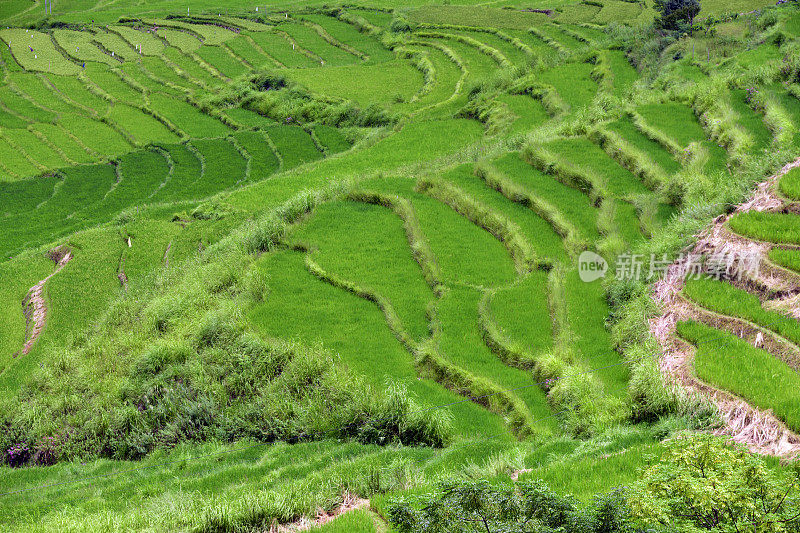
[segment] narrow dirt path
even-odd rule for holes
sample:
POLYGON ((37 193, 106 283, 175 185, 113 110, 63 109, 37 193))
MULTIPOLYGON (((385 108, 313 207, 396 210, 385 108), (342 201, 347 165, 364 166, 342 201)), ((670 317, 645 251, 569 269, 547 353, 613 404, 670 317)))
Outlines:
POLYGON ((171 246, 173 241, 171 240, 168 244, 164 252, 162 259, 163 268, 168 269, 169 267, 171 246))
POLYGON ((29 353, 44 328, 47 316, 47 304, 44 294, 44 288, 47 282, 55 275, 60 272, 63 268, 73 257, 71 250, 64 248, 55 248, 48 253, 56 264, 54 271, 49 275, 30 288, 22 304, 23 313, 26 318, 26 334, 24 346, 19 353, 25 355, 29 353))
POLYGON ((125 257, 124 252, 120 257, 118 266, 117 277, 123 290, 127 290, 128 283, 128 279, 127 275, 125 271, 125 257))
POLYGON ((117 277, 123 290, 127 290, 128 286, 128 279, 127 275, 125 271, 125 264, 127 257, 127 250, 132 247, 132 240, 131 236, 126 233, 122 235, 123 242, 127 245, 127 249, 122 249, 118 263, 117 272, 117 277))
MULTIPOLYGON (((725 225, 732 215, 751 211, 769 212, 782 210, 786 202, 775 193, 778 180, 791 169, 800 167, 800 157, 758 186, 752 197, 737 207, 733 214, 717 217, 711 227, 700 234, 696 243, 690 252, 670 266, 664 278, 654 284, 652 298, 661 306, 662 314, 650 320, 650 331, 659 342, 663 350, 659 365, 662 373, 671 383, 687 392, 707 399, 717 406, 725 425, 714 433, 731 437, 734 441, 748 446, 751 451, 786 458, 797 458, 800 454, 800 437, 770 412, 755 408, 739 397, 716 388, 698 379, 694 371, 695 347, 679 338, 676 333, 676 322, 689 319, 700 319, 700 311, 690 302, 680 296, 686 278, 703 255, 717 253, 754 254, 763 265, 771 246, 731 234, 725 225)), ((749 281, 756 287, 774 287, 782 285, 783 280, 774 278, 769 268, 761 270, 757 278, 749 281)))

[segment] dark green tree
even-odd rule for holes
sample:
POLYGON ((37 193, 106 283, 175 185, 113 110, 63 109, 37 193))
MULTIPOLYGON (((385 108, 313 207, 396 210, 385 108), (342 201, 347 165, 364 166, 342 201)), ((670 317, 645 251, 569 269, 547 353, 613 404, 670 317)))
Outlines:
POLYGON ((658 23, 661 28, 674 31, 691 31, 692 26, 695 18, 702 9, 698 0, 655 0, 655 8, 661 15, 658 23))

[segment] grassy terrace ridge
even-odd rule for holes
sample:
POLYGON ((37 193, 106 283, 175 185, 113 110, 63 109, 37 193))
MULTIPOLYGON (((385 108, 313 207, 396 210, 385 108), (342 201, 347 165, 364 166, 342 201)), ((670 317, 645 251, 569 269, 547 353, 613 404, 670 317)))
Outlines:
MULTIPOLYGON (((417 532, 431 519, 448 531, 744 531, 740 516, 778 515, 795 532, 796 488, 786 465, 697 434, 733 432, 706 393, 714 388, 757 412, 754 429, 737 438, 800 431, 798 398, 800 246, 800 170, 791 170, 760 191, 755 209, 733 213, 757 185, 800 155, 800 10, 794 3, 701 1, 693 27, 662 17, 651 1, 450 2, 363 0, 343 5, 304 0, 284 2, 107 2, 12 0, 0 2, 0 528, 4 531, 228 531, 417 532), (686 374, 704 384, 700 395, 686 394, 662 373, 663 347, 650 331, 661 311, 653 300, 654 264, 677 258, 713 220, 733 212, 719 231, 736 246, 759 248, 761 276, 688 280, 677 299, 691 313, 676 325, 675 342, 690 353, 686 374), (707 499, 720 524, 696 526, 678 506, 693 505, 692 482, 709 489, 680 451, 706 447, 726 485, 707 499), (729 515, 732 506, 774 493, 774 485, 789 489, 791 497, 729 515), (630 257, 646 258, 630 279, 617 267, 630 257), (607 270, 587 279, 586 257, 607 270), (526 520, 520 503, 534 501, 538 514, 526 520), (756 482, 763 488, 730 503, 756 482), (732 476, 760 473, 746 482, 732 476)), ((699 261, 707 273, 717 266, 708 252, 699 261)), ((794 436, 770 448, 794 451, 794 436)))

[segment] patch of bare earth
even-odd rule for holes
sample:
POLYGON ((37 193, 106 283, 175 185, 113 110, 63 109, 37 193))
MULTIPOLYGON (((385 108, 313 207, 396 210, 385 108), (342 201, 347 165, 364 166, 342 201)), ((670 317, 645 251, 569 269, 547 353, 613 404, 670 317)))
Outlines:
MULTIPOLYGON (((698 379, 694 371, 695 347, 679 338, 676 333, 676 322, 691 319, 701 322, 708 322, 708 315, 680 295, 686 280, 702 257, 720 254, 735 254, 741 257, 757 257, 762 267, 756 277, 734 281, 735 286, 761 294, 780 294, 780 298, 764 304, 768 307, 779 308, 792 316, 800 317, 800 286, 795 275, 771 265, 766 259, 771 244, 753 241, 731 233, 725 225, 731 215, 719 216, 701 235, 690 252, 671 265, 663 279, 654 284, 652 297, 660 306, 662 314, 650 320, 650 331, 659 342, 663 351, 659 366, 662 373, 672 384, 689 393, 707 399, 718 407, 724 426, 715 433, 731 437, 736 442, 744 444, 752 451, 786 458, 800 458, 800 437, 785 426, 772 412, 755 408, 739 397, 718 389, 698 379)), ((753 211, 776 212, 785 208, 786 201, 775 193, 778 180, 791 169, 800 167, 800 157, 759 185, 751 198, 737 207, 734 213, 753 211)), ((746 335, 743 330, 741 335, 762 348, 768 347, 763 335, 746 335)))
POLYGON ((308 530, 312 528, 321 526, 335 519, 343 514, 359 509, 368 508, 370 503, 369 500, 361 498, 346 491, 342 496, 342 503, 337 507, 331 511, 326 511, 322 509, 318 509, 315 519, 311 519, 304 517, 294 522, 283 524, 273 524, 268 531, 271 533, 294 533, 308 530))
POLYGON ((120 257, 117 273, 117 277, 119 281, 122 288, 127 290, 128 283, 128 279, 127 275, 125 271, 125 257, 124 252, 120 257))
POLYGON ((48 281, 55 275, 59 273, 72 258, 72 250, 62 247, 51 249, 48 255, 55 263, 54 271, 29 289, 22 304, 23 313, 26 318, 26 331, 25 342, 19 353, 25 355, 29 353, 44 328, 47 316, 47 303, 44 294, 44 289, 48 281))

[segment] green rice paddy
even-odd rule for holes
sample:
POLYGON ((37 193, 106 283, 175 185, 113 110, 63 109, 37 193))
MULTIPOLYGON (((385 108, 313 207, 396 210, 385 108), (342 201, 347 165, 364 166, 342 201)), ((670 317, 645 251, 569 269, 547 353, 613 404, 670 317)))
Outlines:
MULTIPOLYGON (((677 254, 710 222, 793 157, 800 118, 791 5, 775 8, 785 40, 775 39, 760 13, 726 19, 724 32, 656 40, 646 29, 656 15, 650 3, 616 1, 477 5, 385 0, 342 7, 291 3, 210 3, 56 1, 46 24, 41 3, 10 0, 0 5, 0 396, 0 524, 11 531, 261 531, 335 509, 347 493, 370 502, 310 531, 389 532, 387 505, 397 495, 425 493, 445 479, 544 480, 583 505, 618 485, 632 484, 661 439, 687 427, 704 429, 709 416, 665 391, 655 368, 641 361, 661 350, 648 331, 656 310, 648 280, 614 280, 619 254, 677 254), (583 281, 578 261, 586 251, 608 264, 604 280, 583 281), (704 40, 708 57, 697 59, 689 46, 704 40)), ((759 242, 784 288, 690 280, 683 290, 684 301, 800 344, 798 320, 785 309, 796 292, 791 272, 800 272, 799 174, 793 169, 778 182, 782 208, 732 214, 727 229, 759 242)), ((797 373, 776 355, 722 330, 680 321, 676 334, 695 346, 694 369, 698 378, 774 415, 799 432, 797 373)), ((703 13, 721 14, 727 7, 703 0, 703 13)))

